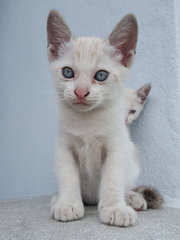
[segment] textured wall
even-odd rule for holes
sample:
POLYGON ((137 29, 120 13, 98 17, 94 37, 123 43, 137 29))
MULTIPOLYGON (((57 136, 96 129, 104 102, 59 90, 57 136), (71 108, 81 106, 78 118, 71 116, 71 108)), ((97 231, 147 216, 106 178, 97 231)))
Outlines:
POLYGON ((46 55, 46 19, 48 12, 51 8, 56 8, 62 13, 69 24, 73 32, 79 35, 106 37, 121 17, 130 12, 136 14, 139 24, 139 39, 136 59, 130 79, 127 81, 127 85, 135 88, 147 82, 151 82, 153 86, 150 98, 145 110, 139 119, 131 128, 132 136, 140 150, 142 170, 139 182, 153 185, 160 189, 163 194, 175 200, 180 199, 180 137, 180 122, 178 118, 180 109, 180 101, 178 93, 179 85, 177 78, 177 67, 176 48, 177 40, 175 32, 175 12, 174 1, 164 0, 137 0, 101 0, 97 1, 93 0, 68 0, 64 1, 54 0, 45 1, 41 0, 36 1, 12 0, 0 0, 0 28, 1 32, 0 43, 0 144, 0 198, 22 197, 54 193, 56 187, 53 170, 54 152, 57 124, 57 116, 53 85, 51 81, 46 55))

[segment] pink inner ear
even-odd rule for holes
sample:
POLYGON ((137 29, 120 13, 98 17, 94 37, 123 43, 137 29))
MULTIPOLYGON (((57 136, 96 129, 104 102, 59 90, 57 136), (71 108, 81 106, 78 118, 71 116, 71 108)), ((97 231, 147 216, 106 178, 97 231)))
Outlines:
POLYGON ((49 52, 48 50, 48 58, 50 62, 56 60, 58 56, 58 51, 55 51, 57 50, 53 47, 55 46, 49 45, 48 48, 49 52))
POLYGON ((53 46, 49 46, 49 49, 52 55, 56 57, 57 57, 57 54, 53 46))
POLYGON ((70 41, 71 37, 71 33, 67 25, 62 17, 56 10, 51 10, 48 16, 47 27, 48 38, 49 52, 51 56, 49 56, 50 60, 55 59, 58 57, 59 49, 65 43, 70 41))
POLYGON ((138 31, 138 27, 136 19, 133 15, 129 14, 130 15, 125 16, 117 25, 109 37, 110 44, 116 48, 118 50, 119 54, 122 54, 123 56, 121 62, 125 67, 129 67, 130 66, 132 62, 132 58, 135 52, 137 39, 138 31))
POLYGON ((132 55, 133 54, 128 54, 126 55, 124 54, 122 59, 121 62, 125 67, 127 67, 131 65, 132 55))

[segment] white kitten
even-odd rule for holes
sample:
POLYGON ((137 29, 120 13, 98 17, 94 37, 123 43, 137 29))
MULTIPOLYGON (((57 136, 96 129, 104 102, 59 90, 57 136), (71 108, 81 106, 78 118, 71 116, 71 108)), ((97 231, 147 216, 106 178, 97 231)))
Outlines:
POLYGON ((126 123, 129 124, 130 124, 138 118, 145 105, 146 104, 148 95, 151 89, 151 84, 146 84, 137 90, 136 91, 128 88, 125 88, 126 98, 126 106, 125 110, 126 118, 126 123))
MULTIPOLYGON (((48 34, 48 56, 51 70, 56 86, 58 95, 61 100, 59 103, 59 114, 60 118, 59 127, 59 140, 57 146, 57 164, 56 169, 59 186, 59 194, 53 199, 51 209, 53 218, 62 221, 68 221, 82 218, 84 214, 84 210, 83 201, 90 204, 98 204, 99 215, 102 222, 110 225, 123 226, 133 225, 136 221, 137 215, 133 208, 127 205, 125 198, 128 198, 128 192, 133 186, 138 175, 139 171, 138 163, 136 159, 136 150, 133 143, 130 139, 127 127, 125 123, 125 98, 123 82, 129 70, 136 47, 137 35, 137 23, 134 15, 127 15, 120 21, 110 35, 108 39, 92 38, 77 38, 73 37, 67 25, 57 11, 52 10, 49 14, 47 26, 48 34)), ((147 207, 146 202, 140 193, 140 206, 143 210, 147 207)), ((127 200, 128 204, 133 206, 133 203, 127 200)))

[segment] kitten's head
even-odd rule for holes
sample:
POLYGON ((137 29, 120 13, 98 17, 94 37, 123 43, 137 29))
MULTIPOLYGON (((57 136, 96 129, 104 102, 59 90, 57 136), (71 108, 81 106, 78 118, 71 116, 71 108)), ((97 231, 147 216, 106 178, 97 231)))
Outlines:
POLYGON ((135 17, 132 15, 127 15, 120 21, 107 39, 94 38, 87 38, 83 37, 79 38, 74 37, 63 19, 56 10, 52 10, 49 14, 47 23, 48 41, 48 57, 52 73, 56 82, 56 85, 59 96, 64 103, 69 105, 74 109, 83 112, 89 111, 98 107, 104 107, 109 105, 113 102, 118 101, 121 97, 122 83, 131 64, 135 51, 137 39, 137 23, 135 17))
POLYGON ((125 89, 126 99, 126 122, 127 124, 131 124, 134 120, 136 120, 143 109, 145 104, 147 100, 147 98, 151 89, 151 84, 148 83, 148 84, 143 85, 142 87, 135 91, 132 90, 127 88, 125 89))

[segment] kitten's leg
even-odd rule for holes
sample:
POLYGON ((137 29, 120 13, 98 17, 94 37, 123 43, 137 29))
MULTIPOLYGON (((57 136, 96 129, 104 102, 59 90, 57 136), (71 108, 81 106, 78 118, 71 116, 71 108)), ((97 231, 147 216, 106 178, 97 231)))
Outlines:
POLYGON ((142 211, 147 209, 147 203, 142 194, 132 191, 128 191, 126 194, 126 203, 130 206, 137 211, 142 211))
POLYGON ((84 215, 84 208, 81 197, 80 188, 80 183, 79 170, 76 162, 72 154, 68 148, 64 147, 61 146, 58 150, 57 157, 57 174, 59 186, 59 192, 57 196, 53 198, 51 205, 51 209, 52 217, 56 220, 65 221, 69 221, 79 219, 83 217, 84 215))
POLYGON ((137 218, 137 214, 131 207, 126 205, 125 198, 125 188, 126 174, 124 164, 126 164, 126 154, 123 155, 123 148, 121 152, 119 147, 116 148, 112 147, 112 149, 107 153, 107 157, 103 166, 101 179, 100 190, 100 199, 98 207, 101 221, 106 224, 118 226, 127 226, 135 224, 137 218))

